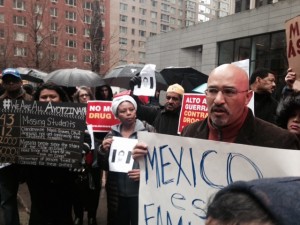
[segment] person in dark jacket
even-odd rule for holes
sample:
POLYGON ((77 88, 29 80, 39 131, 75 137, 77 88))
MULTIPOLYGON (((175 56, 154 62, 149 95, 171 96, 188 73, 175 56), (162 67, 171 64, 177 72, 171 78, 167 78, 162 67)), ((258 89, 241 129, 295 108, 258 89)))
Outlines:
POLYGON ((272 123, 276 125, 276 110, 278 103, 277 101, 272 95, 276 87, 276 83, 275 82, 276 78, 274 73, 271 70, 263 68, 259 68, 254 72, 253 73, 250 78, 250 86, 254 93, 254 115, 259 118, 272 123))
POLYGON ((300 145, 297 137, 289 132, 270 123, 253 116, 252 110, 248 108, 247 105, 251 98, 253 93, 249 88, 248 83, 248 77, 244 70, 234 65, 225 64, 218 67, 212 71, 208 79, 208 84, 206 92, 206 96, 208 109, 208 116, 205 120, 194 123, 187 126, 182 130, 182 136, 192 137, 220 141, 258 146, 288 149, 300 149, 300 145))
MULTIPOLYGON (((26 168, 27 175, 26 180, 30 194, 31 202, 31 208, 30 212, 29 225, 73 225, 72 212, 72 202, 74 182, 74 172, 70 172, 68 168, 41 166, 34 166, 28 165, 26 168)), ((41 102, 70 102, 69 97, 61 87, 54 84, 46 83, 37 88, 33 99, 41 102)))
MULTIPOLYGON (((17 196, 20 178, 21 179, 20 174, 21 166, 16 164, 4 163, 0 163, 0 190, 1 208, 3 212, 4 225, 20 225, 17 201, 17 196)), ((32 97, 22 88, 23 82, 19 73, 16 69, 12 68, 8 68, 3 71, 2 76, 2 84, 5 91, 0 97, 0 100, 6 100, 4 99, 15 100, 20 100, 31 101, 32 97)))
POLYGON ((95 96, 96 100, 111 101, 113 97, 113 95, 112 88, 108 85, 104 85, 96 87, 95 92, 95 96))
MULTIPOLYGON (((74 192, 73 203, 73 208, 75 217, 74 221, 74 225, 83 225, 84 212, 86 209, 88 220, 88 225, 97 225, 96 217, 98 205, 99 205, 100 194, 102 183, 102 178, 101 180, 102 172, 98 166, 97 157, 97 151, 92 150, 82 153, 87 157, 91 158, 91 162, 89 164, 85 163, 85 169, 82 173, 78 173, 78 175, 75 180, 74 192)), ((87 104, 87 102, 91 100, 96 100, 90 88, 86 86, 79 86, 77 90, 73 96, 73 101, 76 103, 80 103, 87 104)), ((85 133, 85 142, 91 147, 91 138, 87 131, 85 133)))
POLYGON ((205 224, 210 225, 223 224, 221 225, 238 224, 274 225, 300 225, 300 208, 299 204, 300 192, 300 177, 286 177, 284 178, 266 178, 249 181, 238 181, 233 183, 217 192, 208 206, 207 213, 208 218, 205 224))
MULTIPOLYGON (((107 177, 107 192, 108 216, 107 220, 109 225, 138 225, 138 200, 139 186, 140 172, 138 162, 134 160, 133 168, 127 173, 115 172, 109 171, 107 177)), ((154 127, 137 119, 136 118, 136 111, 137 105, 134 99, 126 94, 115 98, 112 103, 112 112, 122 123, 113 126, 111 131, 107 134, 100 147, 99 152, 99 157, 104 157, 108 163, 110 149, 114 136, 132 139, 137 139, 137 132, 141 131, 148 132, 155 132, 154 127)))
MULTIPOLYGON (((181 136, 233 143, 285 149, 300 149, 300 144, 297 136, 273 124, 260 119, 253 116, 252 110, 247 107, 253 93, 249 88, 248 74, 243 69, 231 64, 224 64, 214 69, 209 76, 207 86, 206 95, 208 110, 208 118, 188 125, 183 130, 181 136)), ((147 153, 147 143, 140 142, 136 146, 133 152, 133 157, 136 158, 142 156, 147 153)))
MULTIPOLYGON (((180 112, 181 108, 182 98, 184 93, 184 89, 181 85, 177 84, 173 84, 168 87, 166 94, 166 102, 163 109, 158 108, 160 107, 147 106, 139 103, 137 99, 138 107, 137 112, 137 116, 140 120, 144 120, 155 127, 157 133, 173 135, 178 135, 178 128, 180 112)), ((138 85, 140 81, 139 76, 135 76, 130 80, 130 85, 133 89, 134 85, 138 85)))

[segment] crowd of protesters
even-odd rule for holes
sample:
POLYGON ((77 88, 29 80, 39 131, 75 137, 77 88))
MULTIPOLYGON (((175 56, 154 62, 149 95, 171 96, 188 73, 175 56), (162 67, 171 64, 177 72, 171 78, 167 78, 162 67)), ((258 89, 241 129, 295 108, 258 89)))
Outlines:
MULTIPOLYGON (((165 102, 163 106, 145 104, 131 92, 131 96, 125 95, 113 96, 112 89, 108 84, 94 88, 83 86, 68 90, 55 84, 46 83, 34 88, 29 85, 23 85, 21 77, 16 69, 8 68, 2 72, 2 93, 0 100, 8 99, 33 100, 45 102, 70 102, 87 104, 90 100, 112 101, 112 112, 121 122, 113 127, 108 133, 94 133, 95 139, 95 149, 91 149, 91 139, 86 131, 85 145, 87 149, 81 149, 85 168, 84 172, 76 172, 61 168, 28 166, 6 163, 0 163, 0 193, 1 207, 4 217, 4 225, 20 225, 17 202, 18 187, 20 182, 26 182, 30 193, 31 205, 29 225, 83 225, 84 212, 87 211, 88 225, 97 225, 96 217, 102 183, 103 171, 107 171, 106 178, 107 206, 108 210, 107 219, 107 225, 138 225, 138 201, 140 170, 137 159, 148 152, 148 144, 140 140, 133 150, 134 167, 128 173, 110 172, 108 166, 110 149, 114 136, 137 140, 137 132, 142 131, 173 135, 178 135, 177 130, 179 120, 182 98, 185 92, 184 88, 179 84, 172 84, 167 88, 165 102)), ((300 150, 300 93, 292 86, 296 81, 296 75, 290 67, 285 78, 286 85, 283 89, 281 98, 277 100, 271 96, 276 88, 276 74, 269 69, 259 68, 249 78, 244 70, 234 65, 224 64, 214 69, 209 76, 205 93, 208 107, 208 117, 204 120, 193 123, 185 127, 180 135, 184 137, 189 137, 257 146, 300 150), (254 94, 254 112, 247 106, 254 94)), ((276 194, 263 186, 268 185, 276 190, 281 187, 277 183, 288 182, 285 178, 269 180, 235 183, 217 193, 209 204, 206 224, 237 224, 257 222, 257 224, 289 224, 283 221, 289 210, 284 210, 284 215, 273 213, 269 206, 264 206, 264 199, 257 197, 255 193, 262 190, 272 197, 272 201, 276 201, 276 194), (234 211, 239 203, 239 216, 225 217, 234 211), (246 210, 242 208, 245 204, 249 206, 246 210)), ((130 79, 130 87, 140 84, 141 80, 138 75, 130 79)), ((299 179, 294 179, 290 186, 292 191, 300 187, 299 179)), ((294 217, 290 221, 296 220, 294 213, 290 215, 294 217)), ((297 191, 294 197, 300 197, 297 191)))

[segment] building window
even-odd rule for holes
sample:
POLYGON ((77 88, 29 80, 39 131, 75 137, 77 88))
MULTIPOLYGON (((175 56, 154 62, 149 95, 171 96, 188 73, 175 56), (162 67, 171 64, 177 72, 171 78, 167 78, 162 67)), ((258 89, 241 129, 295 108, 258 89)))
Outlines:
POLYGON ((158 34, 156 33, 150 32, 150 37, 155 36, 158 34))
POLYGON ((169 15, 163 14, 161 14, 161 21, 165 22, 169 22, 169 15))
POLYGON ((139 25, 142 26, 146 26, 146 20, 140 19, 139 20, 139 25))
POLYGON ((25 4, 23 0, 13 0, 13 8, 16 9, 21 10, 25 10, 25 4))
POLYGON ((136 18, 132 17, 132 24, 135 24, 135 19, 136 18))
POLYGON ((142 61, 146 60, 145 59, 145 52, 139 52, 139 59, 142 61))
POLYGON ((66 27, 66 32, 69 34, 76 34, 76 27, 68 25, 66 27))
POLYGON ((56 61, 54 60, 58 60, 59 56, 60 55, 56 52, 51 52, 50 55, 51 60, 56 61))
POLYGON ((43 27, 42 21, 41 20, 37 20, 35 21, 36 29, 42 29, 43 27))
POLYGON ((50 39, 50 44, 54 46, 57 46, 58 44, 58 37, 54 36, 51 36, 50 39))
POLYGON ((229 63, 245 59, 250 59, 250 75, 255 69, 263 67, 268 68, 275 72, 279 75, 282 75, 284 83, 284 76, 288 67, 286 53, 286 44, 285 31, 259 35, 251 37, 232 40, 218 43, 218 47, 219 51, 218 56, 218 64, 220 65, 225 63, 229 63))
POLYGON ((127 27, 120 26, 119 30, 120 28, 120 34, 126 35, 127 33, 127 27))
POLYGON ((0 0, 0 6, 4 6, 4 0, 0 0))
POLYGON ((141 37, 145 37, 146 35, 146 31, 140 30, 139 31, 139 36, 141 37))
POLYGON ((13 16, 13 22, 15 25, 22 26, 26 26, 26 18, 21 16, 13 16))
POLYGON ((167 12, 169 12, 169 5, 162 3, 161 2, 161 7, 162 11, 167 12))
POLYGON ((89 24, 91 24, 91 16, 87 15, 84 15, 84 23, 89 24))
POLYGON ((19 47, 15 47, 14 50, 14 56, 26 57, 27 55, 27 49, 25 48, 19 47))
POLYGON ((84 56, 83 57, 83 62, 86 63, 91 63, 91 56, 90 55, 86 55, 84 56))
POLYGON ((120 15, 120 21, 123 22, 127 22, 127 19, 128 17, 124 15, 120 15))
POLYGON ((65 17, 67 20, 71 20, 76 21, 76 12, 74 12, 66 11, 65 13, 65 17))
POLYGON ((3 13, 0 13, 0 23, 4 23, 4 19, 5 17, 3 13))
POLYGON ((58 15, 58 9, 56 8, 51 8, 50 11, 50 16, 53 17, 57 17, 58 15))
POLYGON ((128 5, 123 3, 120 3, 120 11, 127 11, 127 9, 128 5))
POLYGON ((168 32, 169 30, 169 26, 161 24, 161 32, 168 32))
POLYGON ((5 55, 5 46, 4 45, 0 45, 0 55, 3 56, 5 55))
POLYGON ((42 15, 43 11, 43 7, 40 5, 36 4, 35 7, 35 13, 41 15, 42 15))
POLYGON ((69 61, 73 62, 77 62, 77 58, 75 54, 69 53, 66 55, 66 60, 69 61))
POLYGON ((27 41, 27 35, 25 33, 19 32, 15 32, 14 35, 14 40, 17 41, 23 41, 23 42, 27 41))
POLYGON ((72 6, 76 6, 76 0, 65 0, 65 3, 68 5, 72 6))
POLYGON ((66 40, 66 46, 72 48, 76 48, 77 44, 76 41, 72 40, 66 40))
POLYGON ((135 29, 132 29, 131 32, 132 35, 135 35, 135 29))
POLYGON ((157 23, 155 22, 151 22, 151 28, 155 30, 157 29, 157 23))
POLYGON ((140 8, 139 9, 139 13, 142 15, 146 15, 146 9, 140 8))
POLYGON ((5 33, 4 29, 0 29, 0 38, 5 38, 5 33))
POLYGON ((241 12, 242 11, 249 10, 250 8, 250 0, 236 0, 235 3, 235 13, 241 12))
POLYGON ((51 31, 58 31, 58 23, 56 22, 51 22, 51 31))
POLYGON ((83 4, 83 8, 88 10, 92 10, 92 3, 87 1, 86 0, 83 4))
POLYGON ((151 11, 151 19, 157 19, 157 12, 155 12, 151 11))
POLYGON ((120 58, 122 59, 126 58, 127 54, 127 50, 123 49, 120 49, 119 54, 120 52, 120 58))
POLYGON ((91 50, 91 43, 89 42, 84 42, 84 49, 87 50, 91 50))
POLYGON ((87 28, 85 28, 84 31, 84 35, 85 37, 89 37, 90 35, 90 30, 87 28))
POLYGON ((134 14, 135 12, 136 7, 134 6, 132 6, 132 10, 131 10, 134 14))
POLYGON ((139 41, 139 47, 144 48, 145 46, 145 42, 143 41, 139 41))
POLYGON ((151 4, 152 8, 157 8, 158 2, 156 1, 151 1, 151 4))
POLYGON ((122 45, 127 45, 127 39, 125 38, 119 38, 119 44, 122 45))

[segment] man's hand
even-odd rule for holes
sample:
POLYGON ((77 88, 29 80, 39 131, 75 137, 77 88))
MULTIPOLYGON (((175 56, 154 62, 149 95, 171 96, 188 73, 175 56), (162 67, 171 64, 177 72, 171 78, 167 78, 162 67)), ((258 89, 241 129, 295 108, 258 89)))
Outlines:
POLYGON ((135 85, 140 85, 141 83, 141 77, 137 75, 136 75, 130 79, 129 85, 131 90, 133 90, 135 85))
POLYGON ((292 68, 289 68, 287 72, 288 72, 286 76, 285 77, 285 81, 287 86, 291 89, 293 88, 293 85, 296 79, 296 73, 292 71, 292 68))
POLYGON ((134 169, 128 172, 128 174, 129 178, 135 181, 139 181, 140 179, 140 169, 134 169))
POLYGON ((138 143, 137 143, 133 150, 132 155, 133 159, 135 159, 141 157, 142 157, 148 153, 148 148, 147 144, 143 143, 144 142, 140 142, 138 143))

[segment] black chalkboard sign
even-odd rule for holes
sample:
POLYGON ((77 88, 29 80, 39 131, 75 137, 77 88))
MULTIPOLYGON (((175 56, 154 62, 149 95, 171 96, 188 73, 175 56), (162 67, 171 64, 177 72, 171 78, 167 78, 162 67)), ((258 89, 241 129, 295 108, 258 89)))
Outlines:
POLYGON ((50 166, 72 168, 79 168, 82 157, 82 146, 84 138, 84 132, 86 128, 85 118, 86 112, 86 105, 75 103, 58 103, 31 101, 33 102, 18 100, 4 100, 0 102, 0 162, 7 162, 31 165, 50 166))

